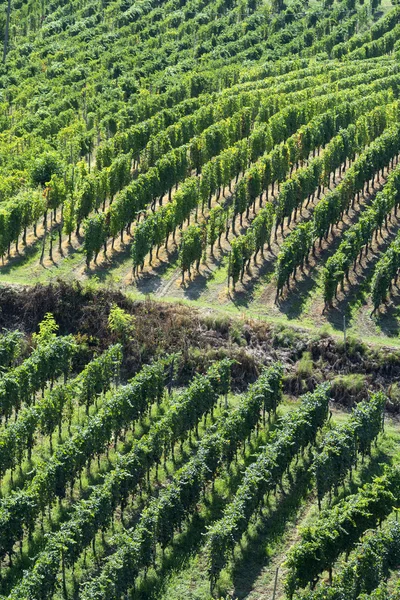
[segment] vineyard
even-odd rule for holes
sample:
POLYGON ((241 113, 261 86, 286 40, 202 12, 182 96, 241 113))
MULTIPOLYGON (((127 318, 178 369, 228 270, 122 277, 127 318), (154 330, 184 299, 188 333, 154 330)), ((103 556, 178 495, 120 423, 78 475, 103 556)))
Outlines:
POLYGON ((0 338, 0 596, 1 600, 148 599, 274 598, 284 600, 399 598, 400 526, 396 517, 400 508, 400 351, 374 348, 350 339, 346 345, 329 337, 258 323, 205 317, 184 306, 172 308, 152 302, 132 302, 120 293, 91 291, 64 285, 21 290, 1 289, 0 338))
POLYGON ((400 2, 392 0, 0 0, 0 400, 0 600, 400 600, 400 344, 400 2))
POLYGON ((185 300, 234 312, 343 330, 343 316, 352 332, 371 336, 397 336, 399 248, 398 236, 400 113, 399 82, 400 6, 387 0, 333 0, 301 2, 294 0, 149 1, 71 2, 5 2, 0 22, 4 41, 3 63, 0 68, 0 255, 0 283, 11 284, 87 281, 122 289, 137 298, 151 296, 169 301, 185 300))

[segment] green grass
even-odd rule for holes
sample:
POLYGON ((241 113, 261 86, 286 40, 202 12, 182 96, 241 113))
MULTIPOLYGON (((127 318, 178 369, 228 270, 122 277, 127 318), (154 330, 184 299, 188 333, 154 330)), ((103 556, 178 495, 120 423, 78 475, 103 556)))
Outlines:
MULTIPOLYGON (((120 289, 133 299, 144 299, 150 296, 157 300, 173 303, 180 302, 202 309, 211 310, 246 319, 258 319, 275 324, 289 324, 294 327, 314 331, 324 331, 340 339, 343 335, 343 314, 337 314, 333 320, 327 315, 321 315, 322 305, 322 291, 319 273, 314 287, 310 293, 305 296, 292 292, 290 300, 290 308, 286 311, 264 305, 262 295, 267 285, 271 283, 273 273, 267 273, 259 278, 250 294, 241 295, 238 302, 234 294, 227 294, 227 278, 228 260, 225 255, 220 265, 206 278, 204 288, 197 291, 196 282, 186 291, 174 286, 168 287, 161 297, 155 292, 150 294, 131 284, 131 279, 127 275, 130 271, 130 259, 123 260, 121 264, 107 269, 90 273, 83 270, 83 282, 90 287, 105 286, 111 289, 120 289)), ((28 248, 17 257, 0 269, 0 285, 32 285, 36 283, 44 284, 64 280, 68 282, 74 281, 78 275, 77 269, 84 265, 84 255, 82 249, 73 250, 70 254, 53 266, 42 266, 38 263, 42 244, 39 240, 32 248, 28 248)), ((400 308, 390 304, 390 311, 370 317, 371 308, 367 305, 369 280, 365 280, 345 307, 347 334, 361 338, 370 344, 400 347, 398 329, 400 321, 400 308)), ((159 274, 160 287, 161 291, 177 272, 175 264, 166 264, 159 274)), ((147 283, 143 289, 147 291, 147 283)))

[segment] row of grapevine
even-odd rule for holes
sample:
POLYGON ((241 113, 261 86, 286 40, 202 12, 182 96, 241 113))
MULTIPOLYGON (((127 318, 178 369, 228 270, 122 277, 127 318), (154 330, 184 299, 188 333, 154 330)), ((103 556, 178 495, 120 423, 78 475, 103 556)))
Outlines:
POLYGON ((61 374, 66 378, 71 369, 71 362, 78 349, 73 336, 57 337, 50 341, 39 344, 22 364, 10 370, 0 378, 0 417, 8 420, 14 410, 17 414, 22 404, 30 404, 34 399, 36 393, 40 390, 44 391, 47 381, 54 382, 61 374))
MULTIPOLYGON (((182 140, 180 145, 184 144, 184 138, 180 138, 180 130, 186 130, 186 124, 188 119, 191 127, 196 112, 199 116, 199 120, 203 121, 205 115, 211 110, 215 111, 214 121, 218 118, 226 118, 231 110, 231 102, 237 103, 236 96, 255 90, 262 90, 261 103, 261 110, 264 103, 268 105, 267 98, 280 94, 291 98, 293 90, 300 90, 309 87, 314 89, 324 81, 330 82, 333 78, 342 80, 349 76, 362 72, 365 77, 370 70, 375 70, 380 66, 368 61, 356 65, 352 63, 339 65, 333 62, 323 65, 301 66, 300 68, 272 76, 267 73, 265 68, 258 69, 256 75, 251 82, 244 80, 218 92, 206 93, 179 101, 169 108, 162 108, 153 116, 127 128, 121 122, 121 129, 111 138, 101 142, 96 151, 96 165, 100 169, 111 164, 119 153, 130 153, 133 158, 137 158, 149 143, 153 145, 159 135, 168 130, 168 137, 182 140)), ((199 126, 196 122, 193 126, 193 132, 199 133, 199 126)), ((383 67, 388 75, 390 69, 383 67)), ((392 74, 394 65, 390 66, 392 74)))
POLYGON ((374 308, 374 312, 379 308, 382 303, 386 301, 389 293, 392 289, 393 279, 395 283, 397 283, 398 273, 400 266, 400 233, 398 233, 395 239, 379 260, 375 268, 371 284, 371 294, 374 308))
POLYGON ((381 19, 375 23, 366 31, 353 37, 347 41, 335 46, 332 51, 332 57, 336 58, 340 58, 351 53, 358 48, 378 39, 383 35, 393 29, 400 21, 400 7, 394 7, 392 11, 391 11, 381 19))
MULTIPOLYGON (((295 594, 296 600, 343 600, 356 600, 361 596, 365 600, 364 594, 369 594, 383 586, 385 581, 389 578, 391 572, 398 568, 400 561, 400 524, 394 520, 389 520, 382 529, 374 529, 366 533, 364 539, 351 554, 348 560, 335 575, 333 582, 329 585, 323 583, 314 591, 309 591, 295 594)), ((386 596, 377 596, 383 600, 386 596)))
MULTIPOLYGON (((200 181, 193 178, 186 179, 172 201, 141 221, 135 229, 132 247, 132 254, 134 270, 143 265, 145 257, 151 252, 154 246, 158 247, 169 238, 170 234, 174 234, 177 227, 182 225, 186 219, 190 219, 191 212, 207 202, 218 189, 225 186, 247 168, 249 150, 247 140, 243 141, 220 154, 204 166, 200 181)), ((336 94, 331 94, 325 97, 324 102, 320 99, 314 103, 308 102, 302 106, 290 107, 281 113, 276 114, 262 134, 262 138, 258 141, 259 149, 259 154, 281 142, 296 131, 302 124, 306 124, 314 114, 322 114, 337 104, 340 99, 354 100, 355 91, 359 96, 368 95, 375 89, 380 89, 380 82, 376 82, 370 86, 361 87, 353 91, 350 96, 347 92, 336 94)), ((276 151, 277 166, 281 164, 283 160, 282 154, 283 148, 279 147, 276 151)), ((276 174, 278 181, 284 178, 289 167, 284 172, 282 166, 276 174)), ((133 216, 124 222, 123 226, 133 220, 133 216)), ((373 99, 371 105, 367 100, 367 106, 375 106, 373 99)), ((256 136, 258 130, 256 128, 251 135, 256 136)), ((101 245, 96 248, 97 253, 101 250, 101 245)), ((297 144, 293 143, 292 148, 296 148, 297 144)), ((383 88, 388 84, 386 79, 383 88)))
POLYGON ((17 330, 13 331, 8 331, 0 336, 0 369, 4 371, 8 370, 15 362, 19 357, 21 353, 23 344, 23 336, 22 332, 17 330))
MULTIPOLYGON (((300 168, 288 179, 282 184, 280 192, 273 207, 269 204, 261 210, 244 235, 238 237, 232 241, 232 251, 229 257, 229 266, 228 275, 233 281, 234 286, 239 277, 243 278, 244 270, 252 255, 256 256, 266 243, 270 243, 273 222, 275 222, 275 234, 280 223, 283 232, 283 219, 288 216, 288 225, 290 225, 293 210, 295 219, 299 208, 302 212, 302 204, 306 199, 310 200, 317 190, 320 197, 322 185, 329 185, 331 176, 347 159, 351 161, 357 153, 382 133, 387 123, 397 116, 398 110, 398 103, 390 104, 383 107, 378 107, 360 117, 354 125, 348 123, 356 116, 365 110, 366 104, 361 100, 350 105, 346 104, 342 109, 338 107, 332 115, 327 114, 335 124, 327 120, 327 127, 321 128, 329 132, 327 137, 332 135, 332 130, 348 125, 347 129, 342 129, 326 146, 322 155, 310 160, 308 166, 300 168), (353 108, 353 115, 349 108, 353 108)), ((272 183, 277 179, 271 167, 271 181, 266 180, 264 185, 272 183)), ((302 138, 313 140, 314 136, 302 131, 302 138)), ((374 97, 370 95, 369 100, 373 101, 374 97)), ((320 138, 321 145, 326 141, 320 138)), ((284 170, 290 169, 288 163, 284 170)))
MULTIPOLYGON (((104 242, 104 238, 110 234, 105 232, 110 228, 110 232, 115 231, 112 225, 113 219, 113 214, 116 213, 116 219, 120 218, 120 211, 118 206, 110 211, 110 216, 99 217, 98 215, 94 216, 89 222, 86 227, 86 248, 88 252, 88 260, 90 261, 97 252, 96 248, 100 248, 104 242)), ((187 162, 186 156, 187 148, 183 147, 162 157, 159 167, 161 168, 159 180, 165 183, 170 180, 170 193, 172 184, 177 181, 175 176, 178 175, 178 179, 187 162), (179 165, 177 166, 177 157, 179 165)), ((74 209, 77 214, 78 227, 83 218, 89 214, 93 208, 95 203, 97 207, 104 194, 97 192, 98 187, 95 183, 90 189, 85 183, 83 196, 80 192, 78 198, 77 208, 74 209), (93 200, 88 200, 90 196, 93 200)), ((149 173, 150 179, 150 185, 152 192, 148 192, 147 202, 139 202, 140 206, 136 206, 136 210, 141 210, 152 200, 158 195, 158 191, 153 186, 157 172, 153 170, 149 173)), ((142 194, 142 185, 134 181, 132 184, 133 187, 129 196, 131 198, 139 192, 142 194)), ((209 146, 214 136, 206 136, 206 141, 209 146)), ((197 145, 203 146, 201 141, 195 140, 197 145)), ((66 225, 70 234, 72 230, 71 226, 66 225)), ((100 184, 101 189, 105 189, 104 185, 100 184)), ((113 236, 117 234, 118 230, 116 229, 113 236)), ((128 193, 128 187, 123 193, 128 193)), ((68 209, 68 215, 73 214, 68 209)), ((199 154, 196 149, 195 155, 199 154)), ((268 112, 271 113, 271 106, 268 112)), ((193 156, 193 152, 188 153, 193 156)), ((147 183, 144 188, 148 188, 147 183)))
MULTIPOLYGON (((186 126, 184 121, 178 121, 175 125, 171 125, 172 130, 170 134, 175 140, 174 146, 176 150, 167 151, 167 147, 172 144, 167 136, 168 130, 161 132, 155 139, 151 138, 148 144, 146 163, 141 169, 141 176, 124 189, 114 208, 109 210, 110 216, 100 217, 96 214, 86 225, 86 247, 88 251, 92 246, 88 241, 93 240, 94 247, 102 247, 96 241, 95 231, 101 240, 105 237, 98 233, 99 228, 110 224, 111 232, 114 212, 118 215, 120 211, 119 204, 136 197, 135 206, 131 206, 130 212, 144 210, 151 202, 153 206, 156 198, 163 195, 169 188, 169 197, 171 198, 172 186, 178 183, 187 172, 196 169, 198 173, 202 164, 219 151, 221 143, 225 146, 231 144, 235 128, 239 125, 243 129, 245 121, 253 111, 252 122, 256 114, 260 99, 260 93, 248 92, 242 94, 242 102, 233 102, 228 96, 226 104, 227 109, 221 109, 229 119, 216 121, 204 130, 202 123, 198 124, 200 136, 193 137, 191 128, 186 126), (238 110, 241 106, 248 107, 248 110, 238 110), (178 140, 174 132, 179 132, 178 140), (149 171, 146 178, 145 170, 149 171), (184 130, 185 137, 181 138, 184 130), (178 147, 180 139, 182 145, 178 147)), ((291 94, 285 96, 274 93, 269 104, 268 111, 262 111, 264 120, 290 101, 291 94)), ((79 222, 92 211, 99 196, 96 191, 98 186, 94 183, 92 187, 91 200, 85 203, 85 213, 79 217, 79 222)), ((185 117, 186 121, 195 122, 200 121, 195 113, 185 117)), ((311 88, 307 93, 302 95, 305 99, 311 95, 311 88)), ((95 179, 101 177, 101 172, 93 175, 95 179)), ((217 104, 215 116, 220 112, 217 104)), ((212 106, 208 106, 206 110, 211 111, 212 106)), ((93 254, 89 251, 90 261, 93 254)), ((114 237, 120 230, 116 230, 114 237)))
POLYGON ((44 464, 39 465, 34 476, 22 489, 14 491, 3 499, 0 505, 0 557, 12 552, 15 542, 23 537, 25 527, 30 533, 34 530, 37 518, 55 499, 65 497, 68 482, 72 485, 75 479, 85 465, 89 464, 93 457, 105 451, 114 434, 116 440, 123 428, 131 425, 147 411, 152 403, 161 399, 164 392, 164 369, 165 361, 161 360, 152 365, 144 367, 132 381, 107 398, 98 412, 88 420, 87 425, 79 429, 72 437, 56 448, 51 458, 44 464))
POLYGON ((400 24, 398 24, 391 30, 386 32, 378 39, 365 44, 359 48, 350 53, 347 58, 350 60, 377 57, 382 55, 391 53, 394 49, 399 38, 400 30, 400 24))
POLYGON ((326 305, 330 306, 334 297, 336 297, 338 285, 343 285, 344 278, 348 279, 349 270, 352 264, 356 267, 357 258, 361 259, 364 248, 367 256, 374 234, 382 233, 382 224, 387 225, 387 220, 393 210, 396 217, 398 207, 400 203, 400 167, 398 166, 389 175, 383 191, 377 194, 372 204, 361 216, 358 222, 343 234, 343 239, 337 251, 329 258, 323 271, 323 277, 324 297, 326 305))
POLYGON ((288 284, 291 276, 295 276, 298 268, 303 266, 318 239, 321 244, 323 238, 327 237, 331 229, 343 219, 343 215, 354 203, 356 195, 363 191, 365 186, 369 192, 370 181, 373 183, 375 177, 397 157, 400 147, 400 125, 393 125, 371 144, 369 148, 357 158, 353 165, 349 168, 340 184, 316 205, 312 220, 297 226, 284 242, 278 255, 276 272, 277 282, 277 294, 281 293, 285 284, 288 284))
MULTIPOLYGON (((344 162, 348 156, 350 160, 358 150, 379 135, 398 111, 398 103, 381 106, 385 95, 379 92, 366 98, 342 104, 313 119, 270 153, 266 154, 247 170, 233 191, 233 231, 237 213, 241 217, 247 209, 247 218, 251 203, 255 205, 256 198, 260 197, 261 206, 263 192, 271 185, 281 182, 292 167, 311 153, 331 139, 325 149, 322 158, 318 157, 311 160, 309 166, 298 169, 294 175, 283 183, 274 207, 270 202, 260 212, 245 234, 233 240, 229 260, 228 279, 232 278, 234 284, 243 276, 246 263, 269 243, 275 214, 276 229, 280 223, 283 229, 283 219, 287 216, 290 224, 292 212, 297 210, 302 201, 321 188, 321 183, 329 183, 329 174, 344 162), (360 114, 364 116, 359 118, 355 126, 350 126, 332 139, 334 132, 347 125, 360 114), (364 111, 377 104, 377 107, 365 115, 364 111)), ((213 248, 216 238, 220 239, 227 227, 231 213, 218 204, 210 211, 206 229, 201 226, 190 226, 182 235, 179 254, 179 265, 182 271, 183 282, 185 271, 190 271, 193 262, 198 268, 208 243, 213 248)))
POLYGON ((370 453, 371 445, 383 428, 383 413, 387 399, 383 393, 378 392, 369 399, 358 404, 353 410, 349 420, 345 423, 334 428, 323 436, 314 454, 314 464, 319 510, 321 506, 321 501, 327 492, 331 493, 333 487, 336 492, 338 487, 344 480, 349 472, 356 463, 358 451, 363 455, 370 453))
MULTIPOLYGON (((167 136, 174 148, 186 143, 195 135, 199 134, 205 126, 232 115, 237 110, 243 106, 243 102, 247 102, 247 95, 255 90, 262 90, 261 103, 262 117, 265 121, 264 103, 267 107, 267 114, 271 114, 271 107, 278 101, 287 104, 292 100, 293 91, 309 88, 318 93, 315 83, 321 83, 325 79, 329 80, 336 71, 340 74, 342 80, 349 76, 361 71, 353 65, 331 65, 322 68, 318 65, 268 79, 258 79, 257 83, 239 83, 218 93, 202 94, 197 97, 183 100, 175 106, 161 110, 152 117, 127 129, 121 129, 110 139, 101 142, 96 151, 96 168, 100 171, 105 167, 110 167, 114 160, 121 154, 129 155, 134 159, 138 160, 141 151, 152 156, 153 148, 158 154, 157 141, 167 136), (269 98, 268 105, 265 96, 269 98)), ((370 70, 375 71, 375 77, 379 78, 379 74, 393 72, 392 68, 382 67, 378 71, 375 64, 363 64, 363 77, 371 80, 370 70)))
POLYGON ((285 584, 288 595, 291 599, 297 589, 315 583, 321 573, 325 570, 332 571, 333 566, 340 555, 351 550, 364 532, 382 522, 398 505, 398 500, 400 496, 400 467, 389 467, 383 476, 374 478, 373 482, 365 484, 358 493, 348 496, 339 502, 332 508, 322 511, 314 523, 303 530, 301 534, 301 540, 293 546, 288 555, 286 563, 288 572, 285 584))
MULTIPOLYGON (((132 251, 135 267, 142 264, 145 256, 151 251, 153 246, 160 246, 171 233, 189 217, 193 209, 208 202, 217 189, 225 186, 247 168, 248 161, 266 150, 270 150, 275 145, 296 131, 301 124, 305 124, 314 114, 318 114, 335 105, 341 97, 350 97, 349 93, 345 91, 316 100, 303 102, 295 107, 284 108, 273 116, 267 126, 257 125, 251 133, 248 140, 239 141, 244 135, 236 136, 236 144, 232 145, 233 140, 226 136, 223 145, 211 153, 217 156, 202 163, 202 176, 199 181, 191 177, 185 179, 171 202, 145 218, 135 229, 132 251)), ((107 227, 109 222, 110 232, 107 236, 114 237, 133 221, 137 213, 145 208, 157 197, 164 192, 166 183, 173 176, 168 188, 175 183, 174 172, 168 164, 168 174, 161 180, 154 171, 149 171, 146 175, 149 185, 140 182, 140 178, 134 181, 135 190, 126 188, 124 194, 119 196, 110 207, 110 218, 103 221, 103 226, 107 227), (156 189, 160 180, 164 190, 156 189)), ((102 246, 97 245, 92 252, 99 252, 102 246)))
POLYGON ((257 458, 255 462, 246 469, 243 480, 234 497, 225 510, 223 517, 209 528, 207 539, 208 570, 212 589, 231 552, 246 530, 250 520, 266 494, 273 490, 282 480, 284 474, 297 454, 315 441, 316 434, 325 421, 328 414, 329 386, 324 383, 313 392, 302 397, 301 407, 282 418, 271 440, 257 458))
POLYGON ((336 154, 348 148, 350 157, 382 132, 387 123, 393 120, 392 110, 396 115, 396 106, 384 108, 392 95, 385 92, 377 92, 364 97, 336 104, 332 109, 316 116, 303 126, 284 143, 262 157, 248 169, 234 190, 234 215, 242 215, 247 209, 247 218, 250 206, 255 203, 256 198, 271 186, 274 195, 274 184, 284 181, 276 202, 277 224, 283 226, 283 218, 288 217, 290 225, 290 215, 298 208, 301 194, 293 189, 296 179, 296 175, 286 182, 285 180, 290 170, 291 176, 294 164, 298 168, 299 162, 303 163, 313 151, 314 166, 298 173, 297 178, 303 174, 306 179, 311 175, 318 178, 318 184, 329 183, 328 174, 335 170, 331 162, 338 163, 336 154), (340 130, 348 127, 357 119, 357 132, 350 130, 348 136, 340 130), (315 149, 325 148, 322 159, 315 159, 315 149))
MULTIPOLYGON (((31 570, 25 573, 24 579, 12 590, 10 597, 19 599, 35 597, 39 599, 51 597, 55 590, 61 559, 64 564, 73 565, 81 553, 92 541, 99 530, 104 530, 109 526, 118 505, 123 509, 130 493, 134 492, 153 466, 160 463, 162 456, 171 453, 174 457, 174 446, 177 441, 183 441, 188 432, 196 428, 201 417, 211 413, 220 396, 229 393, 231 362, 226 359, 212 365, 205 376, 196 376, 190 386, 173 402, 162 418, 152 425, 148 433, 134 443, 131 450, 125 455, 120 457, 115 468, 106 475, 103 483, 95 487, 87 500, 81 500, 75 505, 68 521, 62 525, 61 529, 48 537, 45 548, 39 553, 31 570)), ((147 397, 144 390, 138 390, 144 403, 147 397)), ((131 397, 126 404, 125 411, 134 404, 131 397)), ((159 379, 159 389, 162 390, 162 380, 159 379)), ((125 423, 133 422, 130 417, 125 423)), ((155 393, 150 389, 148 393, 155 393)))
POLYGON ((214 479, 222 464, 230 465, 239 445, 244 443, 259 422, 260 411, 274 413, 281 399, 281 385, 283 370, 279 364, 264 371, 241 400, 238 407, 223 417, 216 430, 210 432, 201 440, 194 457, 176 473, 171 483, 166 486, 157 499, 153 500, 143 512, 137 525, 118 538, 117 551, 107 558, 100 575, 85 585, 81 598, 92 598, 108 600, 117 599, 130 587, 134 586, 136 577, 142 569, 146 570, 154 559, 155 546, 159 543, 164 550, 173 539, 175 531, 195 509, 207 482, 214 479))
POLYGON ((156 148, 157 140, 167 136, 175 148, 190 141, 188 130, 194 135, 200 133, 205 123, 209 124, 232 115, 234 111, 242 107, 243 102, 247 102, 247 95, 261 89, 259 117, 263 120, 277 110, 278 103, 282 106, 307 99, 298 95, 294 90, 309 90, 308 94, 320 95, 325 89, 321 82, 340 75, 339 88, 352 87, 358 83, 364 83, 378 79, 393 72, 393 66, 377 66, 368 62, 360 66, 350 65, 324 65, 323 69, 317 65, 309 68, 291 72, 287 75, 258 80, 250 86, 245 83, 238 84, 218 94, 204 94, 189 100, 185 100, 172 108, 164 109, 146 121, 134 126, 130 129, 117 132, 113 138, 103 142, 96 150, 96 167, 100 170, 106 166, 109 167, 118 154, 128 154, 137 159, 140 152, 147 146, 146 154, 154 155, 151 149, 156 148), (359 82, 356 79, 362 77, 359 82))
MULTIPOLYGON (((358 115, 377 103, 381 105, 383 98, 379 101, 379 93, 349 104, 347 103, 312 120, 304 126, 285 143, 263 157, 245 173, 243 178, 237 185, 233 193, 234 202, 233 215, 242 214, 255 200, 272 183, 282 180, 292 164, 308 156, 312 148, 322 145, 332 136, 333 131, 347 124, 358 115)), ((256 233, 255 240, 251 227, 248 236, 234 240, 230 263, 231 274, 235 283, 240 272, 244 272, 245 257, 250 258, 252 252, 258 253, 264 243, 269 242, 271 227, 271 207, 267 205, 255 224, 256 233)), ((202 229, 193 227, 182 237, 180 263, 183 276, 193 262, 200 262, 202 251, 207 243, 213 244, 216 238, 215 227, 211 232, 207 222, 207 237, 202 229)), ((360 120, 357 144, 365 144, 381 131, 387 118, 392 119, 392 113, 397 114, 395 105, 386 109, 378 109, 360 120)), ((307 175, 310 170, 318 177, 323 177, 318 168, 320 165, 325 179, 327 166, 332 162, 332 155, 344 136, 339 136, 339 140, 335 138, 336 145, 332 142, 332 146, 324 154, 323 169, 321 159, 314 159, 315 163, 304 171, 304 177, 300 177, 301 169, 291 180, 309 183, 307 175)), ((217 236, 221 237, 229 214, 224 218, 220 209, 217 225, 217 236)), ((286 212, 280 211, 280 206, 286 204, 284 200, 280 202, 289 186, 284 184, 278 200, 277 213, 286 216, 286 212)), ((213 213, 217 208, 210 213, 210 225, 214 226, 213 213)), ((291 212, 295 206, 290 206, 289 217, 291 212)), ((356 141, 353 134, 349 139, 356 141)), ((306 188, 308 194, 310 185, 306 188)), ((316 187, 320 182, 315 183, 316 187)))
MULTIPOLYGON (((200 133, 206 122, 209 126, 216 121, 229 116, 236 110, 242 107, 242 102, 246 100, 246 94, 262 90, 260 111, 264 120, 264 103, 269 113, 279 94, 281 102, 290 103, 294 90, 311 89, 316 90, 316 85, 330 80, 334 73, 339 73, 342 80, 351 75, 359 73, 360 69, 352 64, 337 65, 333 63, 322 68, 317 64, 310 68, 299 69, 280 76, 259 79, 253 82, 238 83, 218 93, 202 94, 197 97, 184 100, 172 107, 160 110, 156 115, 127 129, 121 129, 111 139, 101 142, 96 151, 96 166, 99 170, 110 165, 119 154, 129 154, 136 160, 142 151, 148 154, 165 132, 174 148, 189 142, 188 131, 191 132, 191 137, 200 133)), ((369 70, 377 71, 376 66, 367 62, 363 67, 363 76, 369 77, 369 70)), ((385 72, 389 74, 387 67, 385 72)))
MULTIPOLYGON (((155 168, 151 168, 148 174, 144 174, 127 186, 131 178, 130 171, 131 158, 129 154, 120 153, 110 165, 106 157, 99 156, 99 165, 108 164, 105 168, 89 173, 83 163, 78 164, 77 176, 73 170, 64 178, 54 173, 50 181, 40 183, 47 186, 44 194, 34 191, 27 192, 23 191, 9 202, 3 205, 0 214, 0 252, 10 251, 11 240, 18 244, 19 235, 24 232, 23 238, 25 242, 27 228, 33 225, 36 231, 36 223, 41 215, 45 215, 44 222, 47 229, 47 214, 65 204, 62 223, 57 226, 60 246, 62 229, 70 236, 76 226, 78 234, 81 222, 102 205, 104 210, 106 197, 113 198, 118 191, 124 190, 113 209, 101 216, 95 214, 86 226, 86 246, 89 262, 102 246, 109 235, 113 237, 122 229, 115 223, 121 220, 121 202, 125 205, 129 198, 131 219, 126 224, 132 221, 136 213, 144 209, 152 202, 184 177, 188 168, 187 147, 183 146, 161 157, 159 162, 160 172, 155 168), (160 182, 163 182, 163 190, 161 193, 160 182), (169 181, 168 187, 164 186, 169 181)), ((206 146, 210 146, 215 135, 221 135, 215 130, 213 135, 205 137, 206 146)), ((234 114, 235 121, 240 122, 240 114, 234 114)), ((196 145, 204 146, 199 140, 195 140, 196 145)), ((368 73, 367 80, 372 77, 372 73, 368 73)), ((197 151, 188 153, 194 156, 197 151)), ((283 103, 289 102, 289 97, 283 103)), ((50 228, 53 222, 51 217, 50 228)))
MULTIPOLYGON (((143 156, 140 160, 140 171, 144 172, 150 168, 159 164, 160 159, 168 160, 168 153, 174 149, 188 144, 188 152, 190 159, 190 170, 195 169, 199 174, 202 163, 209 160, 211 152, 218 151, 218 139, 222 139, 226 133, 222 128, 226 119, 230 118, 234 120, 232 124, 250 115, 252 122, 258 113, 262 91, 256 90, 252 92, 247 91, 233 97, 228 97, 225 101, 202 106, 199 110, 174 124, 150 139, 143 152, 143 156)), ((277 111, 280 104, 284 104, 280 97, 271 96, 270 116, 277 111)))
MULTIPOLYGON (((148 110, 156 112, 160 110, 163 106, 169 106, 186 97, 195 95, 199 92, 194 93, 194 87, 196 87, 197 82, 194 84, 195 77, 190 76, 183 78, 182 82, 174 84, 165 94, 152 94, 148 97, 141 95, 135 96, 135 106, 130 111, 126 111, 125 119, 129 120, 140 121, 145 117, 148 110)), ((219 89, 227 85, 231 85, 238 77, 239 73, 236 67, 232 66, 228 77, 228 70, 221 75, 214 73, 212 69, 203 74, 201 82, 200 88, 207 87, 214 89, 219 89)), ((274 28, 279 24, 279 28, 285 29, 287 27, 296 31, 295 38, 297 37, 299 24, 294 24, 290 25, 286 23, 282 15, 280 15, 275 23, 274 28)), ((348 11, 342 6, 338 12, 335 6, 333 9, 327 8, 327 12, 332 11, 333 14, 347 15, 348 11)), ((275 46, 279 46, 283 48, 284 45, 288 46, 287 50, 292 47, 291 44, 285 44, 279 43, 280 34, 276 33, 270 39, 276 38, 275 46)), ((281 70, 277 64, 275 73, 284 72, 289 68, 283 66, 281 70)), ((307 20, 302 18, 301 23, 300 31, 304 29, 307 20)), ((249 32, 241 37, 240 42, 242 44, 242 39, 254 35, 249 32)), ((161 22, 153 25, 156 31, 161 27, 161 22)), ((92 119, 88 119, 87 126, 88 130, 94 129, 89 125, 92 119)), ((90 135, 89 130, 85 136, 82 134, 81 138, 88 138, 90 135)), ((263 69, 262 74, 264 77, 267 73, 268 69, 263 69)), ((78 100, 79 94, 77 90, 73 91, 78 100)), ((322 23, 326 20, 322 19, 321 27, 323 27, 322 23)), ((137 30, 141 31, 139 25, 137 30)), ((259 29, 259 24, 255 27, 259 29)), ((338 31, 341 29, 337 26, 338 31)), ((236 44, 239 42, 236 39, 236 44)), ((102 97, 102 102, 105 100, 102 97)), ((316 19, 319 21, 319 17, 316 19)), ((65 75, 69 76, 69 73, 65 75)))
POLYGON ((6 428, 0 432, 0 480, 8 469, 14 469, 17 463, 19 466, 26 455, 31 458, 32 449, 35 443, 34 435, 37 430, 43 435, 50 436, 50 446, 52 433, 58 427, 60 436, 64 412, 67 408, 70 426, 74 405, 85 405, 87 411, 94 400, 100 393, 104 393, 117 378, 122 358, 121 345, 116 345, 111 347, 101 355, 90 362, 77 377, 66 383, 55 386, 50 390, 32 406, 27 406, 20 411, 16 420, 12 423, 8 423, 6 428))

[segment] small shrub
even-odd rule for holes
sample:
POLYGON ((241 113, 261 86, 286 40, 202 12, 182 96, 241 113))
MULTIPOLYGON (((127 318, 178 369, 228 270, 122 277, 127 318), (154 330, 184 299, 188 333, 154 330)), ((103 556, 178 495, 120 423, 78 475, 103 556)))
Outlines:
POLYGON ((135 330, 135 317, 131 315, 115 304, 114 303, 111 307, 108 319, 108 326, 111 332, 115 334, 118 338, 125 342, 134 334, 135 330))
POLYGON ((53 314, 49 312, 45 314, 43 320, 39 324, 39 332, 32 335, 32 343, 36 346, 42 343, 49 342, 56 337, 56 335, 59 329, 59 326, 56 322, 53 314))
POLYGON ((352 404, 360 400, 365 395, 366 389, 366 378, 363 374, 355 373, 345 375, 340 375, 334 378, 332 382, 332 395, 334 399, 345 404, 352 404))
POLYGON ((366 354, 367 350, 367 346, 363 342, 356 338, 352 336, 348 336, 346 342, 346 347, 343 342, 338 342, 338 347, 345 351, 348 356, 352 356, 359 353, 362 357, 366 354))
POLYGON ((396 413, 400 411, 400 386, 398 382, 394 382, 393 384, 389 386, 387 393, 389 398, 388 407, 389 410, 396 413))
POLYGON ((243 327, 237 322, 233 322, 229 330, 229 336, 231 341, 236 343, 237 345, 242 346, 246 345, 246 343, 243 337, 243 327))
POLYGON ((292 328, 281 326, 274 331, 272 341, 275 348, 281 347, 288 348, 292 348, 300 335, 292 328))
POLYGON ((298 377, 304 379, 312 376, 313 372, 313 367, 314 367, 311 353, 307 351, 303 353, 301 358, 296 365, 296 373, 298 377))
POLYGON ((220 315, 208 315, 204 317, 203 321, 209 330, 215 330, 224 335, 228 333, 230 328, 230 318, 225 315, 220 315))

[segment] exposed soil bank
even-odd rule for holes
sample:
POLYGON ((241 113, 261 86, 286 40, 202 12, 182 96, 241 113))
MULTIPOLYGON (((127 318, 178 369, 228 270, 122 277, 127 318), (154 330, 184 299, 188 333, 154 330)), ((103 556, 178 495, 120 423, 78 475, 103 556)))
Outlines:
POLYGON ((39 323, 47 312, 53 313, 60 328, 59 334, 73 333, 85 338, 91 351, 101 350, 117 340, 107 327, 110 308, 114 303, 134 316, 134 336, 125 342, 124 376, 129 377, 144 363, 167 352, 180 352, 182 359, 179 371, 179 380, 185 383, 197 370, 204 369, 213 360, 229 355, 237 361, 233 373, 235 387, 242 390, 256 377, 263 365, 279 360, 286 366, 285 388, 287 393, 297 394, 313 388, 319 381, 332 380, 334 397, 339 402, 349 405, 372 390, 383 389, 391 396, 387 408, 396 411, 400 404, 400 349, 371 346, 354 339, 349 339, 346 345, 328 336, 286 326, 269 324, 262 321, 237 319, 217 313, 203 314, 201 310, 178 303, 172 304, 150 300, 133 301, 119 291, 99 290, 60 282, 56 285, 27 287, 0 287, 0 327, 8 329, 20 328, 29 335, 36 331, 39 323))

